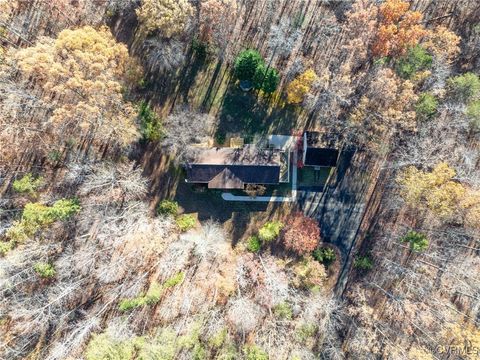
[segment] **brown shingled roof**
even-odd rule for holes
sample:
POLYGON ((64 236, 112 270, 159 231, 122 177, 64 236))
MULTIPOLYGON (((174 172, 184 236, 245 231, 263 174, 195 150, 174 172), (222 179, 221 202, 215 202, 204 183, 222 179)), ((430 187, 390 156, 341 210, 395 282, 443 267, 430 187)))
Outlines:
MULTIPOLYGON (((266 165, 225 165, 193 164, 186 165, 186 181, 193 183, 209 183, 219 175, 221 176, 208 186, 213 189, 215 184, 219 184, 224 188, 221 181, 218 179, 231 179, 236 178, 245 184, 278 184, 280 177, 280 166, 266 165), (228 168, 228 172, 224 171, 228 168)), ((238 183, 238 180, 234 180, 238 183)))
POLYGON ((243 189, 245 184, 244 182, 229 169, 227 167, 223 170, 211 180, 208 183, 208 188, 212 189, 243 189))

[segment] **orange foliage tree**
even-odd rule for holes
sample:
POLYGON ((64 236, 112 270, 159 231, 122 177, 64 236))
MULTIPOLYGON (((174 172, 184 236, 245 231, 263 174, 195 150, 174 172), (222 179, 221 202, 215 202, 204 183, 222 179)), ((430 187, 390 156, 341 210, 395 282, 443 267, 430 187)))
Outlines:
POLYGON ((313 219, 309 218, 298 212, 291 217, 286 224, 284 233, 283 234, 283 241, 286 248, 302 255, 312 252, 318 245, 320 237, 320 230, 317 222, 313 219))
POLYGON ((379 19, 376 37, 372 46, 372 52, 374 56, 396 56, 403 55, 407 49, 417 44, 427 34, 426 30, 421 23, 422 18, 422 14, 416 11, 410 11, 408 2, 401 0, 388 0, 379 7, 379 19))

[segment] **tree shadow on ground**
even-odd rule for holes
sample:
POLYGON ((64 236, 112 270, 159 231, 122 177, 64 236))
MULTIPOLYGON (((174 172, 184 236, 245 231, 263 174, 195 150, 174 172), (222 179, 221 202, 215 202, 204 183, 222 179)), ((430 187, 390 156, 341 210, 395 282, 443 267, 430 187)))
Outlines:
POLYGON ((183 172, 180 166, 175 165, 173 159, 166 154, 162 150, 161 146, 157 144, 148 144, 140 151, 141 155, 137 160, 137 164, 143 168, 143 175, 150 179, 149 192, 151 196, 151 208, 153 209, 161 199, 170 199, 175 195, 176 189, 183 176, 183 172))
POLYGON ((161 109, 164 116, 170 114, 175 107, 180 103, 185 104, 189 102, 188 98, 191 91, 195 86, 198 74, 203 70, 207 64, 206 58, 198 54, 195 50, 190 47, 185 56, 185 62, 179 69, 160 73, 153 73, 149 72, 145 76, 146 81, 144 87, 138 91, 142 98, 147 98, 151 99, 152 104, 157 106, 161 109))
POLYGON ((183 103, 188 103, 188 97, 190 90, 195 83, 196 78, 199 72, 203 69, 206 64, 206 57, 202 54, 200 54, 191 47, 190 47, 186 56, 187 61, 183 68, 179 73, 175 80, 178 84, 178 87, 170 109, 172 112, 179 97, 180 97, 183 103))
MULTIPOLYGON (((219 76, 221 72, 223 63, 222 61, 217 61, 216 65, 210 80, 208 84, 206 92, 201 104, 200 108, 205 112, 209 112, 211 109, 217 97, 219 90, 224 78, 229 75, 229 70, 227 69, 224 70, 221 76, 219 84, 221 84, 216 87, 215 85, 219 76)), ((229 84, 231 80, 229 77, 229 84)))
POLYGON ((276 103, 272 102, 270 98, 260 98, 254 91, 248 92, 244 92, 236 85, 231 83, 229 88, 225 95, 220 109, 219 120, 216 136, 217 138, 225 136, 228 133, 243 136, 247 142, 251 141, 255 135, 262 135, 274 133, 279 134, 290 134, 296 125, 297 119, 297 114, 293 111, 291 107, 281 107, 276 103))

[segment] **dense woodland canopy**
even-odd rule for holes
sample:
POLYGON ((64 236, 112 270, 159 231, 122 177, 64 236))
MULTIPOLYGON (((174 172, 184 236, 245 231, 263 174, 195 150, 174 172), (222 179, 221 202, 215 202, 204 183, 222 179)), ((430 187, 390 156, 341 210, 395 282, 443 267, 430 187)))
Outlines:
MULTIPOLYGON (((413 359, 480 359, 480 8, 476 0, 363 0, 329 1, 311 0, 0 0, 0 359, 413 359), (200 145, 221 146, 232 136, 243 136, 247 142, 262 142, 267 134, 302 134, 304 130, 321 131, 340 151, 339 162, 320 197, 311 202, 231 205, 214 193, 197 192, 185 186, 181 163, 195 154, 200 145)), ((254 196, 266 190, 248 189, 254 196)))

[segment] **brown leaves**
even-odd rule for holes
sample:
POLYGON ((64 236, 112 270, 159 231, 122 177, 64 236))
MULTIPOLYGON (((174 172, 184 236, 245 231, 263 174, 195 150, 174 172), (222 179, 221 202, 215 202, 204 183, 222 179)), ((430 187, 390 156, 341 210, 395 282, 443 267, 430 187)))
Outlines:
POLYGON ((295 252, 301 255, 312 252, 317 246, 320 239, 320 230, 316 221, 303 215, 302 213, 296 213, 287 221, 284 233, 283 234, 283 241, 286 248, 295 252))
POLYGON ((423 46, 428 50, 438 57, 445 58, 448 60, 452 60, 459 55, 460 51, 459 45, 461 38, 454 33, 443 26, 437 26, 434 30, 429 32, 423 46))

